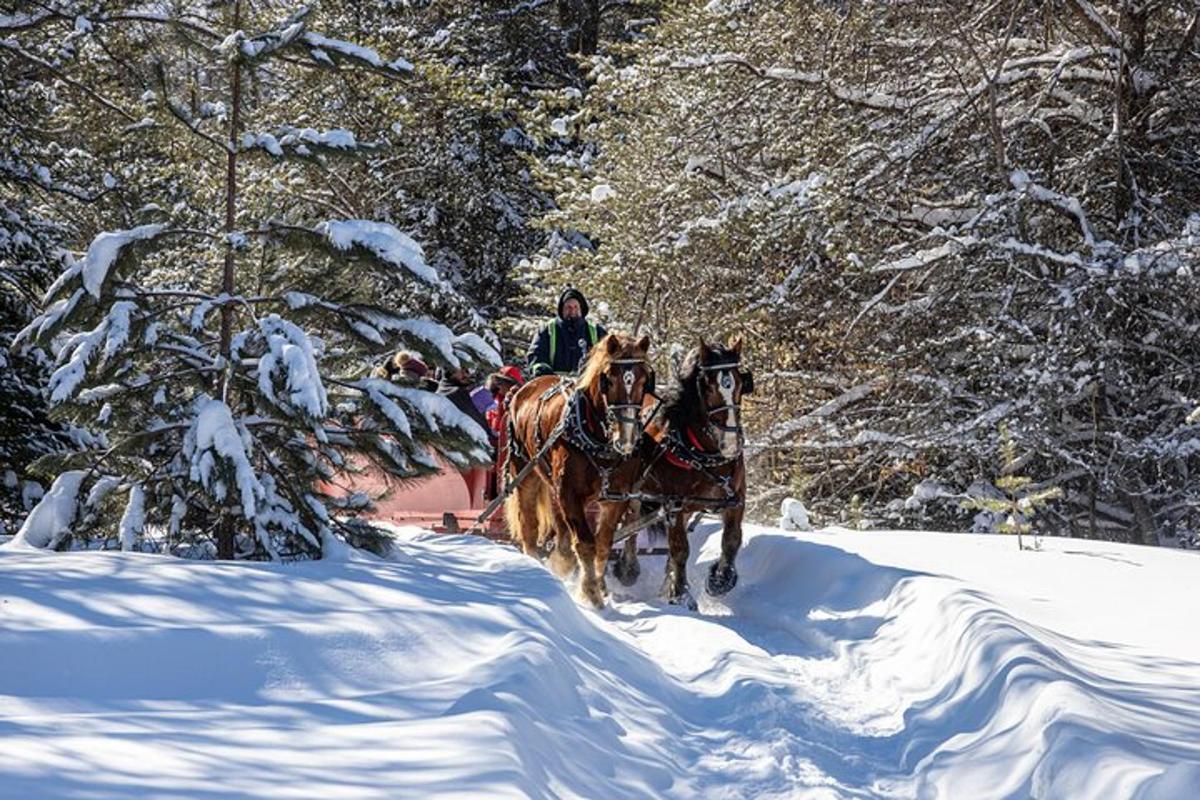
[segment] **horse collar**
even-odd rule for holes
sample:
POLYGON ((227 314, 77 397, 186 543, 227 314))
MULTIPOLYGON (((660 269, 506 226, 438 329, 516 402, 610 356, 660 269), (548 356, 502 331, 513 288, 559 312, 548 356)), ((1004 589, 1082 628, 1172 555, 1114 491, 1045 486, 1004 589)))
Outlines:
POLYGON ((666 457, 668 461, 678 467, 686 469, 702 469, 724 465, 735 460, 737 456, 727 457, 720 453, 706 450, 690 425, 682 429, 671 427, 668 432, 666 457))
POLYGON ((603 423, 596 420, 594 411, 584 392, 576 390, 564 408, 564 436, 571 445, 591 456, 598 457, 613 456, 612 451, 605 437, 605 427, 603 423), (599 426, 599 436, 592 432, 595 426, 599 426))

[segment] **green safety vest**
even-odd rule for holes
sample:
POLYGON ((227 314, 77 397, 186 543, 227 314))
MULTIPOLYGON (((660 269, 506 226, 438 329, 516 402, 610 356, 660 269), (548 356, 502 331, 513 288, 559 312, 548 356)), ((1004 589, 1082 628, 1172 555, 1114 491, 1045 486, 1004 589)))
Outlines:
MULTIPOLYGON (((553 367, 557 346, 557 321, 549 323, 549 335, 550 339, 549 348, 549 366, 553 367)), ((595 325, 590 320, 587 324, 588 335, 590 342, 590 346, 594 346, 597 342, 597 330, 595 325)))

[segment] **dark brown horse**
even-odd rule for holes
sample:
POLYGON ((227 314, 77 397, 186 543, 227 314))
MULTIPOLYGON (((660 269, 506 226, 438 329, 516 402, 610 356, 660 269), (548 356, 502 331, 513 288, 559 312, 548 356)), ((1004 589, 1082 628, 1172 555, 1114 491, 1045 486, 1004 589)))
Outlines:
MULTIPOLYGON (((727 593, 737 582, 735 560, 741 545, 746 486, 741 411, 742 397, 753 390, 752 374, 740 366, 742 342, 739 338, 727 346, 702 342, 687 355, 681 368, 676 388, 648 422, 639 457, 640 493, 646 500, 657 499, 666 515, 669 553, 663 595, 668 602, 696 607, 688 586, 686 567, 689 551, 686 524, 688 516, 697 511, 719 511, 723 518, 722 555, 710 570, 706 586, 712 596, 727 593)), ((638 574, 635 540, 630 538, 613 572, 625 583, 638 574)))
POLYGON ((637 474, 636 451, 643 433, 640 413, 647 392, 653 391, 654 374, 648 362, 649 336, 636 341, 622 334, 610 334, 592 348, 582 372, 576 381, 550 375, 528 381, 510 400, 510 445, 507 476, 510 480, 555 437, 541 461, 517 487, 504 506, 510 534, 526 554, 539 556, 552 536, 556 544, 549 558, 551 568, 563 578, 578 565, 581 571, 580 591, 585 601, 602 608, 607 590, 604 571, 612 546, 613 532, 629 504, 625 499, 605 500, 626 494, 637 474), (585 509, 595 499, 601 502, 595 531, 590 527, 585 509))

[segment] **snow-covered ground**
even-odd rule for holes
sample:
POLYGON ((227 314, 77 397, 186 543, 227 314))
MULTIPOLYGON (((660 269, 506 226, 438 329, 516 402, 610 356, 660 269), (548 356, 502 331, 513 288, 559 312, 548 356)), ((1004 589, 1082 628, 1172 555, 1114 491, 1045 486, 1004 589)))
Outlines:
MULTIPOLYGON (((131 553, 48 553, 0 547, 0 795, 6 798, 425 797, 691 797, 1200 798, 1200 639, 1194 622, 1200 560, 1192 553, 1067 540, 1046 540, 1042 552, 1018 552, 1011 537, 830 530, 806 534, 752 527, 740 562, 742 582, 724 599, 701 597, 699 614, 663 605, 654 598, 661 564, 644 563, 643 581, 599 614, 583 609, 549 572, 512 550, 479 540, 408 533, 392 562, 362 556, 293 565, 199 563, 131 553)), ((719 534, 704 526, 694 535, 693 586, 716 553, 719 534)))

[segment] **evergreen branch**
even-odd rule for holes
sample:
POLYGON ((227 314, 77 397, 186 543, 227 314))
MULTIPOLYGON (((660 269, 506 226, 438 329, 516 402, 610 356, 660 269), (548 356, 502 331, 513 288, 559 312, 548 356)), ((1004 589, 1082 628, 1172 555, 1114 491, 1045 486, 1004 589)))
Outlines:
POLYGON ((96 102, 133 123, 137 123, 138 119, 93 89, 68 76, 64 72, 53 65, 21 48, 16 41, 8 39, 0 39, 0 46, 37 65, 53 74, 66 84, 79 91, 96 102))
POLYGON ((195 135, 207 143, 227 154, 233 151, 230 143, 216 138, 200 129, 200 121, 192 119, 188 114, 171 99, 164 64, 159 60, 154 66, 155 72, 161 93, 161 98, 164 105, 170 112, 172 116, 180 122, 195 135))

